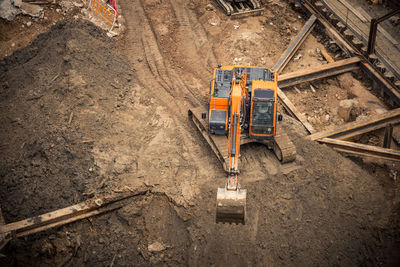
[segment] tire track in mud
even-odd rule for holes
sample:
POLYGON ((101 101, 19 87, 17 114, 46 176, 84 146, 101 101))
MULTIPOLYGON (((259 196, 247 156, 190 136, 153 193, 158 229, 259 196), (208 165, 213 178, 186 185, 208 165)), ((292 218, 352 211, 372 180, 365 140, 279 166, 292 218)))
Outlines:
POLYGON ((122 40, 123 51, 135 66, 140 88, 157 100, 152 104, 162 106, 161 114, 155 111, 155 115, 164 116, 170 119, 168 126, 161 125, 155 135, 146 136, 146 129, 142 133, 138 133, 138 137, 142 136, 146 141, 136 150, 139 157, 139 166, 148 167, 144 172, 152 176, 150 183, 161 184, 171 197, 190 199, 199 193, 199 185, 212 178, 209 174, 209 167, 206 159, 199 161, 199 155, 207 154, 206 148, 198 143, 197 136, 193 134, 194 130, 187 118, 187 110, 189 106, 197 106, 199 102, 196 96, 177 74, 168 61, 163 55, 154 26, 145 7, 146 2, 137 0, 135 5, 122 3, 127 22, 127 30, 122 40), (156 175, 158 165, 167 170, 162 179, 156 175), (141 56, 145 58, 146 63, 139 64, 135 61, 141 56), (179 161, 173 161, 172 157, 177 157, 179 161), (136 27, 132 25, 141 25, 136 27), (156 137, 157 141, 153 142, 156 137))
MULTIPOLYGON (((185 99, 193 106, 198 106, 197 96, 189 86, 174 69, 171 63, 166 60, 161 51, 160 37, 155 29, 157 25, 151 14, 153 10, 147 11, 145 7, 146 1, 140 0, 141 6, 143 11, 145 23, 142 40, 146 58, 150 68, 154 75, 160 83, 172 97, 185 99), (167 86, 162 83, 165 82, 167 86)), ((170 21, 171 26, 178 24, 179 32, 185 32, 185 37, 183 42, 183 46, 176 47, 177 50, 184 46, 189 48, 184 50, 196 51, 195 53, 186 51, 183 55, 189 58, 193 55, 202 54, 203 51, 211 51, 208 47, 204 47, 207 42, 207 37, 204 29, 198 21, 194 24, 199 25, 197 30, 190 26, 193 24, 186 10, 181 7, 185 4, 181 1, 166 1, 162 4, 168 6, 167 10, 172 12, 174 21, 170 21), (194 42, 194 47, 191 43, 194 42)), ((202 77, 189 66, 184 66, 186 73, 190 71, 193 77, 202 77)), ((203 69, 203 71, 210 71, 202 66, 205 64, 201 64, 197 66, 203 69)), ((191 59, 190 62, 195 62, 204 57, 199 56, 196 60, 191 59)), ((181 38, 175 42, 181 43, 181 38)), ((207 58, 211 55, 207 52, 207 58)), ((177 67, 183 68, 181 65, 177 67)))
POLYGON ((202 57, 206 63, 203 68, 207 67, 206 71, 213 68, 217 67, 217 59, 212 48, 212 43, 208 41, 208 36, 204 28, 200 22, 196 19, 195 14, 190 15, 188 9, 180 8, 187 2, 180 0, 173 1, 169 0, 169 3, 172 5, 175 16, 179 22, 180 26, 185 33, 187 32, 188 36, 189 44, 193 42, 193 46, 194 46, 197 53, 202 55, 202 57), (185 30, 186 27, 189 30, 185 30))

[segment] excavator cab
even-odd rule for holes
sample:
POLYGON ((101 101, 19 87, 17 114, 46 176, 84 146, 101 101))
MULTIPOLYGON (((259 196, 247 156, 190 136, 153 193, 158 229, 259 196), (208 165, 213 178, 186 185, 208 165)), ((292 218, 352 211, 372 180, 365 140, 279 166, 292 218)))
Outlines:
POLYGON ((271 81, 253 81, 253 87, 251 101, 250 128, 249 126, 249 138, 260 140, 266 140, 271 139, 275 136, 276 120, 276 106, 277 92, 275 83, 271 81))

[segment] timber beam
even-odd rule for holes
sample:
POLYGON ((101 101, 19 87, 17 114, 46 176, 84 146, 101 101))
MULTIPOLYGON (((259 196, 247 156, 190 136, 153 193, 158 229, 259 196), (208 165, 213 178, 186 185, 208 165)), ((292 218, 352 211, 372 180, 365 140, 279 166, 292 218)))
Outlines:
POLYGON ((361 61, 359 57, 352 57, 350 58, 319 66, 317 66, 303 70, 279 75, 278 78, 278 84, 280 88, 288 87, 291 86, 306 82, 314 81, 315 80, 325 78, 332 76, 359 69, 361 61))
POLYGON ((317 17, 314 15, 312 15, 300 31, 299 33, 282 55, 280 59, 278 61, 273 68, 275 70, 279 73, 283 70, 288 63, 295 54, 312 30, 314 28, 317 17))
POLYGON ((323 143, 328 145, 337 151, 347 153, 351 155, 360 156, 372 157, 381 159, 385 160, 400 161, 400 151, 381 147, 362 144, 335 139, 329 138, 323 138, 318 140, 318 142, 323 143))
POLYGON ((278 87, 277 90, 277 94, 280 102, 291 116, 299 120, 303 125, 307 131, 311 134, 315 133, 315 131, 311 124, 310 124, 302 113, 297 110, 293 103, 289 100, 284 92, 278 87))
POLYGON ((20 221, 7 224, 0 225, 0 236, 1 238, 0 243, 5 243, 9 240, 16 238, 23 237, 42 231, 70 223, 79 220, 114 210, 122 207, 127 204, 126 200, 132 197, 146 194, 149 190, 143 190, 136 192, 127 192, 119 194, 120 195, 87 200, 75 205, 64 208, 20 221))
POLYGON ((343 140, 347 139, 369 132, 379 129, 383 128, 390 124, 395 125, 400 123, 400 108, 388 111, 382 114, 371 116, 366 120, 351 122, 338 127, 334 129, 320 132, 313 134, 308 137, 309 139, 318 141, 323 138, 333 138, 343 140))

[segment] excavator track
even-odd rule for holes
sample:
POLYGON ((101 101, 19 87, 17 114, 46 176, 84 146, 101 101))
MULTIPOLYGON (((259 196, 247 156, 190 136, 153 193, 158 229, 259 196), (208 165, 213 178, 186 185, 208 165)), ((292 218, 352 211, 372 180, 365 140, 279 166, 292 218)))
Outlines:
POLYGON ((277 133, 274 139, 273 150, 278 159, 283 163, 293 162, 296 158, 296 148, 288 136, 280 126, 278 126, 277 133))
MULTIPOLYGON (((207 122, 201 118, 201 114, 207 109, 204 108, 193 108, 188 111, 189 119, 194 123, 197 128, 211 148, 223 167, 226 172, 228 164, 226 156, 228 152, 227 139, 225 136, 221 136, 213 135, 209 134, 207 128, 207 122)), ((272 148, 276 156, 282 163, 286 163, 294 161, 296 157, 296 148, 288 136, 284 131, 278 123, 277 133, 272 144, 267 142, 265 143, 268 147, 272 148)), ((257 142, 256 140, 248 138, 244 134, 241 139, 241 145, 248 143, 257 142)))
POLYGON ((207 126, 207 122, 201 118, 202 113, 207 109, 204 108, 193 108, 188 111, 188 117, 195 125, 218 159, 226 172, 228 171, 228 164, 227 160, 228 160, 227 156, 228 152, 227 137, 223 136, 212 135, 208 133, 207 126))
POLYGON ((232 17, 230 18, 238 18, 248 16, 256 16, 261 15, 263 14, 263 10, 261 7, 259 0, 250 0, 243 2, 238 3, 230 2, 226 0, 216 0, 219 6, 223 9, 226 14, 227 15, 232 17))

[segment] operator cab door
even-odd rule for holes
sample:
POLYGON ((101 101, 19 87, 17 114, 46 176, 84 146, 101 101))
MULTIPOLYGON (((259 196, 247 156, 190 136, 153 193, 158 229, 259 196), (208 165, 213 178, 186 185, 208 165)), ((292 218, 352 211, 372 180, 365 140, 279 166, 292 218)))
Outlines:
POLYGON ((276 105, 275 94, 274 90, 266 89, 254 89, 251 106, 250 123, 249 137, 252 138, 262 140, 268 139, 272 139, 275 134, 275 123, 276 105))

